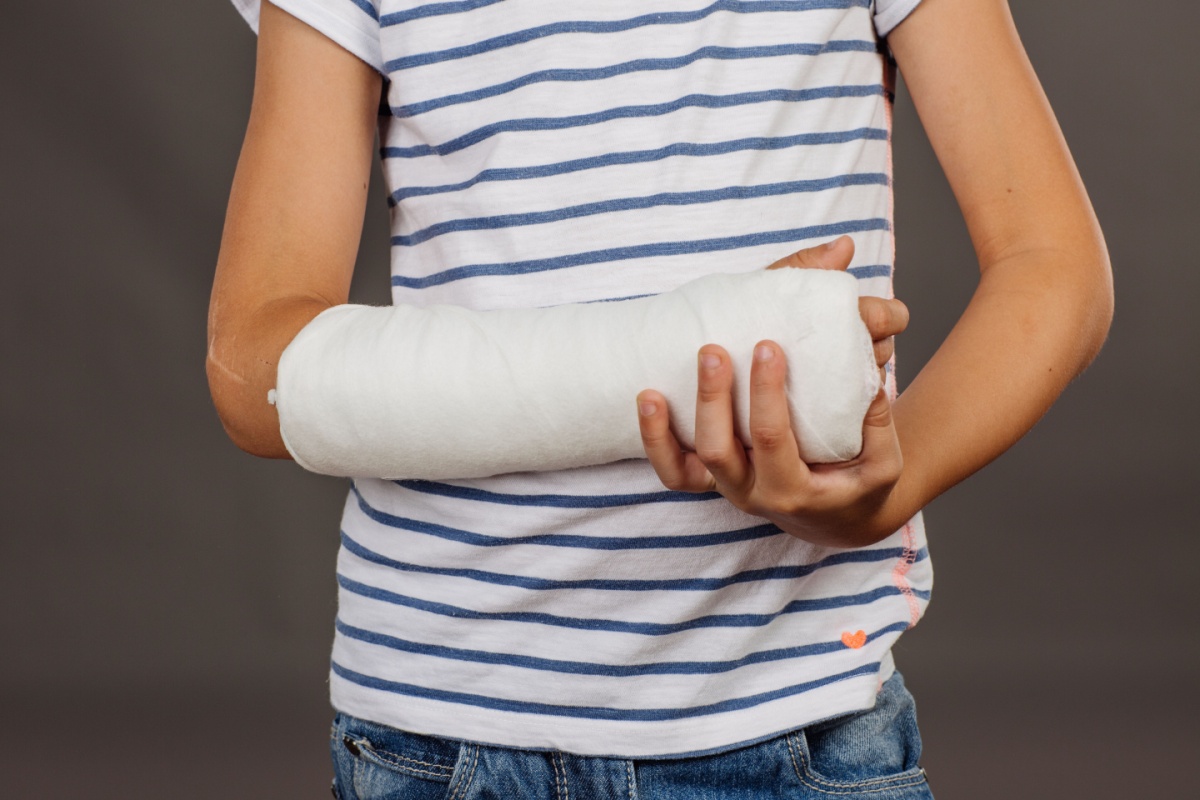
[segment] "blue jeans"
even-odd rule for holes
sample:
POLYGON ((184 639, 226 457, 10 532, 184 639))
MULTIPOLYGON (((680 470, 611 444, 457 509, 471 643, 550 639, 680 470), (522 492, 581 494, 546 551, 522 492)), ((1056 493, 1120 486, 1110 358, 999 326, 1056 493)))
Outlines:
POLYGON ((330 735, 335 774, 333 795, 340 800, 744 800, 760 798, 846 800, 931 800, 932 796, 923 770, 918 765, 921 749, 913 699, 898 671, 884 684, 873 709, 842 716, 750 745, 712 755, 671 759, 623 759, 577 756, 568 753, 511 749, 411 734, 338 713, 330 735))

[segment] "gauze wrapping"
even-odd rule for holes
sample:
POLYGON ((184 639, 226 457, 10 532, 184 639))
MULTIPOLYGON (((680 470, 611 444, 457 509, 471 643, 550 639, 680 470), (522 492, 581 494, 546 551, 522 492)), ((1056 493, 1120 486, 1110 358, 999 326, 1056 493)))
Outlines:
POLYGON ((749 376, 754 344, 766 338, 780 344, 787 358, 790 414, 803 460, 813 463, 847 460, 860 453, 863 418, 880 385, 871 339, 859 315, 856 279, 845 272, 784 268, 732 275, 712 274, 655 297, 544 308, 477 311, 451 305, 373 307, 342 304, 324 311, 303 328, 281 356, 275 398, 284 443, 299 465, 318 473, 354 477, 446 479, 482 477, 508 472, 570 468, 643 456, 635 399, 642 389, 656 389, 666 397, 675 434, 686 448, 694 443, 698 348, 710 342, 726 348, 734 364, 734 404, 737 437, 749 444, 749 376))

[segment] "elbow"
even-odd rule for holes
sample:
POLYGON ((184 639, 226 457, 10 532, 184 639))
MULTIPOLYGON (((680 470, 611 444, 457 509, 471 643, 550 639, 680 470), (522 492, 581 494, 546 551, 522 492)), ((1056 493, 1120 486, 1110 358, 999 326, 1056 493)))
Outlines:
POLYGON ((1114 315, 1113 275, 1107 249, 1096 227, 1085 236, 1074 237, 1069 243, 1035 247, 1010 253, 984 266, 980 290, 989 296, 1008 295, 1012 300, 1010 321, 1017 325, 1028 347, 1041 350, 1048 369, 1060 375, 1059 391, 1086 370, 1099 354, 1108 338, 1114 315))
POLYGON ((293 298, 289 296, 264 303, 250 310, 242 309, 236 314, 213 312, 210 318, 206 370, 211 398, 223 427, 231 441, 243 451, 259 457, 285 459, 291 458, 282 438, 277 410, 268 401, 268 392, 276 385, 278 364, 282 353, 297 332, 329 305, 306 296, 293 298))
POLYGON ((1112 268, 1106 244, 1100 239, 1097 243, 1095 252, 1089 263, 1081 294, 1086 299, 1081 304, 1080 347, 1082 352, 1078 372, 1080 373, 1089 366, 1099 354, 1108 338, 1114 317, 1115 297, 1112 268))
POLYGON ((206 360, 206 370, 211 399, 221 424, 228 438, 240 449, 248 454, 263 458, 290 458, 279 433, 277 417, 273 408, 266 401, 265 392, 257 392, 249 382, 226 367, 210 353, 206 360))

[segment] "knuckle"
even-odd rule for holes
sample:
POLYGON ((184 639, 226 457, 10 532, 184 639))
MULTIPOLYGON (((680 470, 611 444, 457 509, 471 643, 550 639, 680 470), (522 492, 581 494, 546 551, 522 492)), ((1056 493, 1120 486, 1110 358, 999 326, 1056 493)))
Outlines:
POLYGON ((875 428, 888 428, 891 424, 890 409, 884 409, 880 410, 874 409, 868 412, 864 419, 864 426, 875 428))
POLYGON ((765 390, 778 391, 785 382, 785 372, 777 363, 781 360, 777 357, 768 363, 756 362, 751 370, 751 379, 750 384, 752 388, 759 391, 765 390))
POLYGON ((887 335, 890 330, 890 322, 891 316, 886 306, 881 303, 873 303, 866 307, 865 312, 867 319, 867 325, 873 335, 887 335))
POLYGON ((731 454, 726 450, 718 447, 698 446, 696 452, 696 456, 705 466, 721 468, 720 467, 729 463, 731 459, 731 454))
POLYGON ((767 490, 758 499, 758 503, 762 512, 769 515, 788 517, 796 517, 804 514, 807 509, 797 495, 781 493, 775 491, 767 490))
POLYGON ((667 443, 667 437, 663 434, 659 432, 652 432, 642 429, 642 436, 643 444, 647 450, 662 450, 667 443))
POLYGON ((666 476, 659 475, 661 481, 665 488, 674 491, 686 491, 687 489, 681 476, 675 474, 671 474, 666 476))
POLYGON ((807 248, 792 253, 776 262, 774 267, 802 268, 819 268, 824 265, 813 248, 807 248))
POLYGON ((838 490, 826 487, 815 487, 810 490, 808 495, 805 499, 804 507, 808 510, 818 511, 841 506, 845 504, 845 499, 838 496, 838 490))
POLYGON ((751 429, 750 434, 754 446, 766 450, 774 450, 779 448, 785 444, 787 436, 790 436, 790 431, 786 432, 774 427, 766 426, 756 426, 751 429))
POLYGON ((886 402, 877 402, 872 404, 864 418, 864 424, 882 427, 887 427, 891 421, 891 411, 890 404, 886 402))
POLYGON ((756 395, 763 396, 764 399, 769 398, 775 392, 781 391, 783 382, 782 379, 770 374, 768 369, 759 369, 756 374, 752 374, 750 383, 751 391, 756 395))
POLYGON ((806 515, 810 512, 809 506, 797 498, 792 497, 786 499, 779 504, 781 510, 780 513, 786 516, 794 518, 802 517, 806 515))
POLYGON ((810 268, 818 265, 819 261, 814 256, 811 250, 805 249, 792 254, 789 258, 792 262, 792 266, 802 268, 810 268))
POLYGON ((666 440, 669 429, 662 425, 655 418, 640 417, 639 422, 639 430, 642 440, 648 444, 659 444, 666 440))

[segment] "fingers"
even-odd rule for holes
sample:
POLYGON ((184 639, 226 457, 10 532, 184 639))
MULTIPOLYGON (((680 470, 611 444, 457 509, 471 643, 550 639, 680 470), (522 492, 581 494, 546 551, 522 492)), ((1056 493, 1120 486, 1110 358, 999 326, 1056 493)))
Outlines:
POLYGON ((835 507, 846 507, 852 504, 871 506, 882 503, 900 478, 903 466, 899 440, 895 428, 890 403, 885 391, 880 389, 868 410, 863 424, 863 447, 859 455, 851 461, 832 464, 819 464, 812 467, 813 478, 811 485, 814 494, 823 496, 825 502, 835 507))
POLYGON ((906 305, 898 299, 888 299, 870 296, 859 297, 859 306, 860 316, 871 334, 873 340, 878 341, 902 333, 907 327, 909 320, 909 312, 906 305))
POLYGON ((891 337, 881 341, 873 342, 874 355, 877 366, 882 369, 891 358, 894 353, 894 339, 891 337))
POLYGON ((853 240, 848 236, 842 236, 830 242, 795 252, 771 264, 767 269, 792 268, 811 268, 833 270, 846 270, 852 261, 855 249, 853 240))
POLYGON ((787 364, 782 350, 775 342, 763 341, 756 345, 751 369, 749 414, 754 488, 756 494, 777 494, 785 496, 794 492, 804 481, 807 471, 800 458, 798 446, 792 426, 786 391, 787 364))
POLYGON ((894 352, 894 336, 904 331, 909 321, 909 313, 907 307, 899 300, 874 297, 860 297, 859 302, 860 315, 871 335, 877 365, 881 367, 890 360, 894 352))
POLYGON ((698 359, 698 385, 696 415, 695 453, 725 493, 742 494, 748 482, 748 461, 743 447, 734 431, 733 388, 734 372, 727 352, 717 345, 706 345, 700 349, 698 359))
POLYGON ((774 342, 763 341, 756 347, 749 388, 750 449, 744 448, 735 435, 732 365, 725 350, 710 344, 699 351, 696 452, 685 452, 671 430, 667 403, 660 393, 647 389, 638 395, 639 428, 645 451, 661 482, 671 490, 693 492, 718 491, 740 509, 772 521, 786 531, 814 543, 844 547, 871 544, 895 528, 887 518, 877 525, 902 472, 903 462, 888 395, 880 390, 863 420, 863 451, 852 461, 808 466, 800 459, 786 395, 787 366, 783 352, 774 342))
POLYGON ((665 487, 677 491, 697 492, 712 491, 714 478, 694 453, 684 452, 670 428, 669 414, 666 401, 661 394, 653 390, 645 390, 637 396, 639 426, 644 449, 651 464, 665 487))
MULTIPOLYGON (((894 352, 894 342, 891 338, 907 329, 909 314, 906 304, 896 299, 888 299, 868 296, 860 298, 860 314, 870 333, 873 341, 877 365, 882 366, 890 360, 894 352)), ((853 258, 855 248, 853 240, 848 236, 842 236, 828 243, 798 251, 770 265, 767 269, 794 268, 811 268, 833 270, 847 270, 853 258)))

